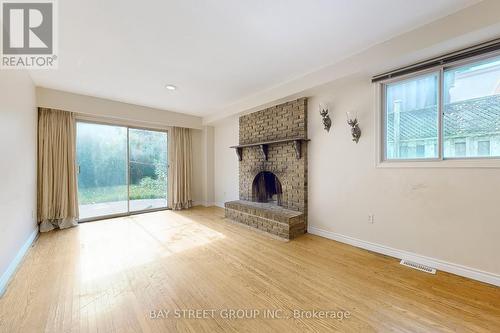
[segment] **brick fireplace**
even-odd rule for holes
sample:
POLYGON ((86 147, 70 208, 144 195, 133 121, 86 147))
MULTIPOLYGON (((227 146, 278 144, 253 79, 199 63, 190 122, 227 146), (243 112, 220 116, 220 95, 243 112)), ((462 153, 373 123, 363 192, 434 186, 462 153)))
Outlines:
POLYGON ((239 117, 239 145, 233 147, 239 159, 239 200, 225 203, 225 216, 232 220, 286 239, 292 239, 306 232, 307 226, 307 98, 302 98, 239 117))

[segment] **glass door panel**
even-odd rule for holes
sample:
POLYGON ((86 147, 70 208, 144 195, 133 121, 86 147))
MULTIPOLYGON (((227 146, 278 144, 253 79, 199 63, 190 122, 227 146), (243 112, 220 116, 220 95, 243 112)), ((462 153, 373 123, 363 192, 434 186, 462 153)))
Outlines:
POLYGON ((130 204, 129 208, 131 212, 162 208, 167 208, 167 133, 163 132, 140 129, 129 128, 129 175, 130 187, 129 194, 130 204))
POLYGON ((127 127, 106 125, 82 122, 77 122, 77 143, 78 185, 78 195, 80 215, 80 219, 85 219, 103 216, 128 213, 128 205, 127 127))

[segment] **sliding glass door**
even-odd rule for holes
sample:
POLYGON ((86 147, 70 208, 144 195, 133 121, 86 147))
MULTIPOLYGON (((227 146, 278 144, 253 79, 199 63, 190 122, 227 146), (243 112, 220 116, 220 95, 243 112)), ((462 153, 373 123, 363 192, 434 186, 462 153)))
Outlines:
POLYGON ((118 215, 125 215, 130 213, 165 208, 167 207, 167 133, 164 132, 84 122, 77 122, 78 195, 81 220, 118 215))
POLYGON ((130 180, 130 211, 139 211, 158 208, 165 208, 167 204, 167 134, 162 132, 130 128, 129 131, 129 158, 130 180))
POLYGON ((128 191, 127 187, 128 181, 127 144, 127 128, 123 127, 77 122, 77 154, 78 176, 78 195, 80 215, 81 219, 110 215, 128 213, 128 191))

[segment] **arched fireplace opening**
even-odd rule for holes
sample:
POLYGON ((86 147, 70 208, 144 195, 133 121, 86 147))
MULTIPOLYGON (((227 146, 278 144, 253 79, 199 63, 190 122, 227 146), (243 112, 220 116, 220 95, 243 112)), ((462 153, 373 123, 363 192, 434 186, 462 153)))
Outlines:
POLYGON ((252 188, 252 195, 253 201, 265 203, 269 203, 278 205, 282 205, 282 187, 280 182, 278 178, 273 172, 264 171, 257 174, 254 178, 252 188))

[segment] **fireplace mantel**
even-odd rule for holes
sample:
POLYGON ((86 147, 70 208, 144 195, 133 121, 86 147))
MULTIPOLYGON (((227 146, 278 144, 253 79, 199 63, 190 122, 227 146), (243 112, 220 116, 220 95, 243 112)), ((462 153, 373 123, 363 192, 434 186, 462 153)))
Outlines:
POLYGON ((234 149, 238 156, 239 200, 225 203, 225 217, 236 222, 244 224, 261 231, 287 239, 292 239, 307 232, 307 187, 308 157, 307 112, 307 98, 301 98, 267 108, 263 110, 240 116, 239 121, 238 145, 234 145, 229 148, 234 149), (267 203, 258 202, 263 200, 254 182, 265 180, 265 188, 267 203), (274 174, 274 183, 265 178, 268 173, 274 174), (259 177, 260 173, 264 173, 264 177, 259 177), (289 217, 289 212, 294 217, 289 217))
POLYGON ((243 148, 250 147, 259 146, 262 154, 265 160, 267 159, 268 146, 274 144, 282 143, 293 142, 296 153, 296 158, 299 159, 301 158, 301 143, 304 142, 310 141, 310 139, 298 137, 294 138, 284 139, 259 142, 255 143, 232 146, 229 148, 235 148, 239 161, 242 161, 243 156, 242 152, 243 148))

